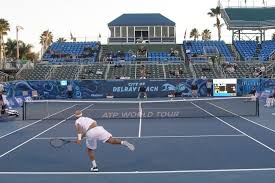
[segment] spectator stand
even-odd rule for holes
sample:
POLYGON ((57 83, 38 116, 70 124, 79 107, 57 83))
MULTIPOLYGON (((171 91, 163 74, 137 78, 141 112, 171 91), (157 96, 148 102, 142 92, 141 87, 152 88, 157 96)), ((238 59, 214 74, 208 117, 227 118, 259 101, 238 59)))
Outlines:
POLYGON ((70 63, 68 64, 74 63, 83 64, 87 64, 95 62, 101 46, 100 42, 54 42, 47 50, 44 54, 42 60, 49 61, 49 63, 55 64, 59 64, 70 63))

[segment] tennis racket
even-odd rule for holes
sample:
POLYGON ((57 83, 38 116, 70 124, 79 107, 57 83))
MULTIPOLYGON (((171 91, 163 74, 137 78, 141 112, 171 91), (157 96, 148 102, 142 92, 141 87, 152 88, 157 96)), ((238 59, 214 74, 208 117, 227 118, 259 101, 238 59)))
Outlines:
POLYGON ((67 144, 72 143, 76 143, 76 141, 75 140, 71 140, 63 139, 55 138, 50 140, 50 145, 55 148, 60 148, 67 144))

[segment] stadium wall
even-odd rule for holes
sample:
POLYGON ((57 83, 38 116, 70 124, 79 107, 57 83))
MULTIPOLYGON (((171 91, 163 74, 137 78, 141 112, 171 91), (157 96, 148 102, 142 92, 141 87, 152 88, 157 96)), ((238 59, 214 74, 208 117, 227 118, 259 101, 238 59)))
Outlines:
MULTIPOLYGON (((138 96, 138 92, 140 85, 145 84, 149 98, 160 97, 167 97, 170 92, 177 90, 183 93, 184 96, 191 96, 191 85, 193 82, 197 84, 199 96, 207 96, 206 80, 198 79, 168 79, 164 80, 81 80, 65 81, 69 84, 72 84, 73 88, 73 99, 94 99, 105 98, 108 93, 112 93, 115 98, 135 98, 138 96)), ((67 85, 61 85, 62 81, 54 81, 48 80, 46 81, 14 81, 9 83, 5 83, 4 85, 9 105, 14 108, 20 106, 26 100, 31 100, 31 90, 37 90, 41 99, 67 99, 67 85), (23 91, 28 91, 23 95, 23 91)), ((275 80, 267 79, 238 79, 237 92, 238 96, 242 96, 248 93, 254 85, 256 86, 259 94, 262 99, 269 95, 269 93, 275 85, 275 80)))

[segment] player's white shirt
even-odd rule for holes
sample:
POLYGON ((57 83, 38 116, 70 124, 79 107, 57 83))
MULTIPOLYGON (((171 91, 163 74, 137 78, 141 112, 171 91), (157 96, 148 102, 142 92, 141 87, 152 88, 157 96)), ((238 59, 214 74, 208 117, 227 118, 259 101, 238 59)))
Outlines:
POLYGON ((86 133, 91 125, 94 123, 96 123, 96 121, 90 118, 86 117, 81 117, 77 119, 75 123, 76 127, 78 123, 79 124, 81 128, 83 133, 86 133))

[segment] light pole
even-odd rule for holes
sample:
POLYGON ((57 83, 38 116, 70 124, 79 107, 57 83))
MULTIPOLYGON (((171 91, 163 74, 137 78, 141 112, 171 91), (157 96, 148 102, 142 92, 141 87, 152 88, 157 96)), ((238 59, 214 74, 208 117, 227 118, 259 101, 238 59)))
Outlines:
POLYGON ((19 30, 23 30, 23 27, 21 26, 16 26, 16 34, 17 48, 17 60, 19 60, 19 55, 20 57, 19 50, 19 43, 18 34, 19 30))

